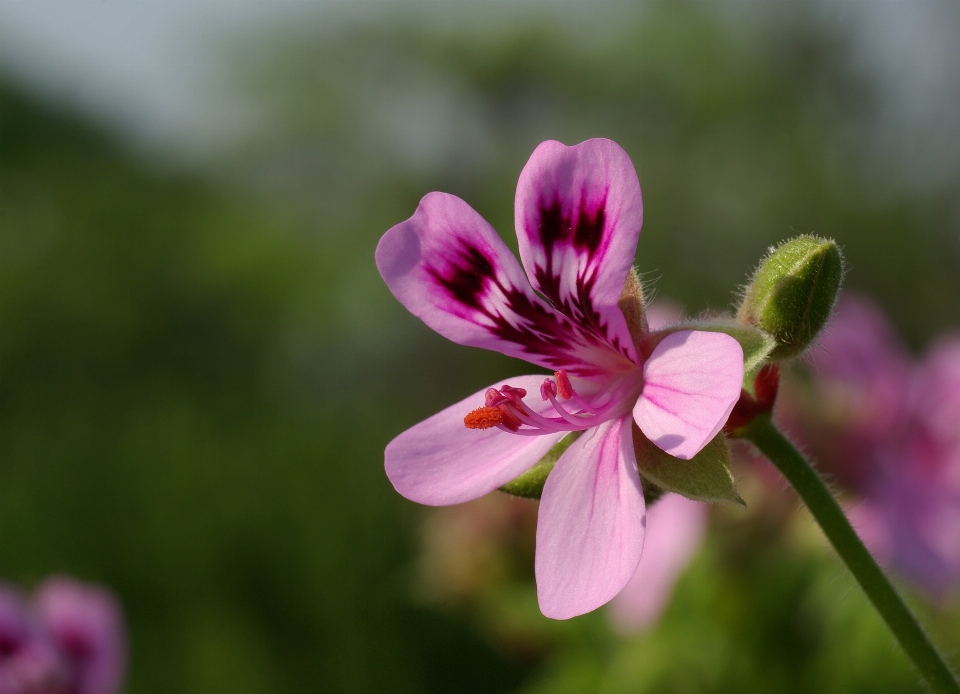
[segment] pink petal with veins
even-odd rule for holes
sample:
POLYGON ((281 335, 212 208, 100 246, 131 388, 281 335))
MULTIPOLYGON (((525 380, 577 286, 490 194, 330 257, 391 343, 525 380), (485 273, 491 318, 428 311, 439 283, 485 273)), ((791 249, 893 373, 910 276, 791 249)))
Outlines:
POLYGON ((625 417, 610 421, 586 432, 563 454, 546 482, 538 515, 535 566, 539 604, 543 615, 556 619, 567 619, 593 610, 607 602, 620 591, 635 572, 643 547, 645 506, 634 453, 629 419, 625 417))
POLYGON ((408 310, 440 334, 457 343, 494 350, 553 370, 564 369, 580 377, 597 377, 611 371, 624 371, 634 366, 627 357, 609 345, 593 324, 563 315, 535 294, 515 257, 488 223, 461 199, 441 192, 425 195, 413 217, 387 230, 377 247, 376 260, 379 271, 395 296, 408 310))
MULTIPOLYGON (((519 436, 494 428, 482 430, 468 429, 464 426, 464 415, 484 404, 484 389, 423 421, 402 433, 389 443, 385 451, 385 468, 387 476, 398 492, 407 499, 426 505, 439 506, 460 503, 480 497, 517 477, 538 462, 567 432, 537 436, 519 436)), ((544 376, 523 376, 504 380, 508 385, 526 389, 528 393, 538 393, 544 376)), ((525 403, 539 413, 547 412, 551 403, 529 398, 525 403)))
POLYGON ((743 353, 738 341, 723 333, 699 331, 680 331, 669 335, 658 344, 644 365, 644 389, 633 410, 634 419, 645 435, 662 450, 680 459, 691 459, 719 432, 739 397, 743 378, 743 353))
POLYGON ((521 259, 532 284, 560 311, 579 324, 588 325, 616 349, 635 361, 636 355, 618 300, 634 259, 642 222, 642 201, 639 181, 629 156, 614 142, 604 139, 592 139, 571 147, 549 140, 537 147, 521 173, 516 194, 515 213, 521 259))

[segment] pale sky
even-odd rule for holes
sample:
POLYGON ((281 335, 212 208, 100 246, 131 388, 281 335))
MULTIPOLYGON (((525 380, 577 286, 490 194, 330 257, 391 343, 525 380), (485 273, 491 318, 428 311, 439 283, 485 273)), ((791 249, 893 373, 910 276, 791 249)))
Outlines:
MULTIPOLYGON (((242 132, 249 118, 242 103, 226 91, 224 45, 237 37, 320 20, 328 0, 0 0, 0 69, 40 93, 70 101, 89 114, 116 127, 134 143, 153 149, 204 151, 242 132)), ((955 166, 958 154, 942 143, 960 140, 960 7, 954 0, 836 0, 823 6, 841 22, 854 27, 859 38, 856 59, 868 67, 886 87, 886 111, 880 128, 890 147, 927 150, 925 155, 945 166, 955 166)), ((348 6, 373 11, 388 0, 353 0, 348 6)), ((530 10, 532 2, 521 0, 514 5, 530 10)), ((930 161, 923 162, 924 171, 929 174, 930 161)))

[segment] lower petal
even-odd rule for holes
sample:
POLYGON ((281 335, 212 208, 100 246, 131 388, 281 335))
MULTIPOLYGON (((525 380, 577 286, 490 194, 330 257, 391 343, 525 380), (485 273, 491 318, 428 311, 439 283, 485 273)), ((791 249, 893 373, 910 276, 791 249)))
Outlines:
POLYGON ((594 610, 609 601, 624 587, 636 570, 643 546, 645 517, 645 505, 635 460, 629 419, 621 418, 603 424, 586 432, 563 455, 546 481, 538 516, 535 568, 540 609, 545 616, 556 619, 566 619, 594 610))
POLYGON ((658 344, 644 365, 644 389, 633 410, 634 419, 647 438, 667 453, 682 459, 691 459, 719 432, 740 396, 743 377, 743 350, 735 339, 723 333, 699 331, 680 331, 667 336, 658 344))
MULTIPOLYGON (((385 449, 385 472, 397 491, 406 498, 422 504, 438 506, 460 503, 480 497, 510 481, 535 465, 567 432, 540 436, 524 436, 511 434, 496 428, 483 430, 467 429, 464 425, 464 415, 484 404, 484 389, 407 430, 391 441, 385 449)), ((505 380, 512 386, 525 389, 532 394, 537 394, 545 376, 523 376, 505 380)), ((551 405, 544 402, 544 411, 551 405)))

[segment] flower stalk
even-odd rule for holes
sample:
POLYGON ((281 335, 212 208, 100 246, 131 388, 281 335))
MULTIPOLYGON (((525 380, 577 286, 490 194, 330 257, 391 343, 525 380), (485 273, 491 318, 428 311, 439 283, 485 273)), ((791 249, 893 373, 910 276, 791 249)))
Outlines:
POLYGON ((797 492, 839 555, 865 592, 900 644, 933 691, 939 694, 960 694, 960 684, 903 600, 859 538, 836 500, 814 468, 774 424, 768 413, 757 415, 736 434, 750 441, 777 467, 797 492))

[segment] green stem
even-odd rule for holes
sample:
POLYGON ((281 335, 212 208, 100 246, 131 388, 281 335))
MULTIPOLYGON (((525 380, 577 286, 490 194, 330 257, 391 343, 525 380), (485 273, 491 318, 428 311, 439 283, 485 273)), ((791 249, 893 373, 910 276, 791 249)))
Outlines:
POLYGON ((894 635, 934 692, 941 694, 960 694, 960 686, 949 668, 900 596, 856 534, 839 505, 821 478, 810 464, 773 423, 769 415, 759 415, 741 431, 740 435, 755 444, 760 450, 781 472, 793 486, 820 526, 826 536, 861 586, 894 635))

